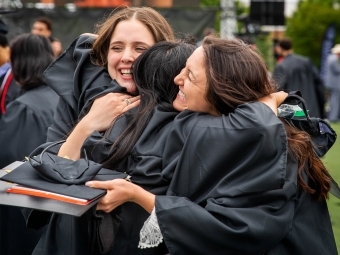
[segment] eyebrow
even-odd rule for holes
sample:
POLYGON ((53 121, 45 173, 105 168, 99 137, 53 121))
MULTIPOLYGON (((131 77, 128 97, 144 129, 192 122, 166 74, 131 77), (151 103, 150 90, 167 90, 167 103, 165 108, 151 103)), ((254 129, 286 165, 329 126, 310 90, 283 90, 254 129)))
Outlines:
MULTIPOLYGON (((145 45, 151 47, 151 45, 148 45, 150 44, 143 42, 137 41, 132 43, 133 45, 137 45, 140 44, 145 45)), ((116 43, 120 44, 124 44, 124 42, 122 41, 114 41, 109 43, 111 44, 109 45, 114 44, 118 44, 116 43)))

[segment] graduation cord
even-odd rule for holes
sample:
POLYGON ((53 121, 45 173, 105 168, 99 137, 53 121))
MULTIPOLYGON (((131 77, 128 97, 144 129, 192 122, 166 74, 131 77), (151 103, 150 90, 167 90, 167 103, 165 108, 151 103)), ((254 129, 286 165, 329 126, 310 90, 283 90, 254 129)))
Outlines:
POLYGON ((12 73, 12 69, 10 68, 7 72, 1 85, 0 94, 1 98, 0 99, 0 110, 3 115, 6 111, 5 103, 6 99, 7 91, 8 93, 9 86, 11 82, 13 77, 12 73))

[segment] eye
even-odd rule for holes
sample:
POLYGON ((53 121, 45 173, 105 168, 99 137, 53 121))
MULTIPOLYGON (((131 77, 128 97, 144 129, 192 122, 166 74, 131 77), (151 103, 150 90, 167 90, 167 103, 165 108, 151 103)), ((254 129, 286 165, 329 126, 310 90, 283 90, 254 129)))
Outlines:
POLYGON ((111 49, 112 50, 116 52, 121 52, 123 48, 120 46, 112 46, 111 49))
POLYGON ((192 80, 190 77, 190 72, 191 71, 187 70, 186 75, 188 77, 189 81, 193 81, 192 80))
POLYGON ((143 52, 148 48, 144 47, 137 47, 134 49, 138 52, 143 52))

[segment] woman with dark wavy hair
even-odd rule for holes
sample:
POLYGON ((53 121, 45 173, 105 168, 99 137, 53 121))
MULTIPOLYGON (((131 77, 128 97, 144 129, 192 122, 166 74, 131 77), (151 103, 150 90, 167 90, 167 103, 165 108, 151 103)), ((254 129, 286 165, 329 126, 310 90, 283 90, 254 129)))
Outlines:
MULTIPOLYGON (((184 138, 190 127, 180 130, 174 129, 172 123, 178 112, 173 108, 172 103, 176 96, 178 90, 174 82, 174 78, 185 65, 186 60, 195 49, 194 45, 181 42, 164 42, 157 43, 149 48, 136 59, 133 65, 134 80, 141 98, 139 106, 126 112, 114 121, 109 129, 104 132, 95 130, 82 142, 82 147, 76 150, 81 152, 84 148, 89 159, 102 164, 106 167, 112 169, 113 175, 116 171, 133 174, 135 182, 154 194, 165 194, 171 179, 184 138)), ((95 233, 90 229, 94 220, 92 209, 81 217, 54 214, 49 220, 47 228, 32 254, 67 254, 74 255, 99 254, 103 251, 97 240, 91 242, 95 233)), ((142 250, 138 249, 139 232, 149 214, 139 206, 132 203, 125 203, 120 209, 106 214, 106 217, 115 219, 117 213, 122 220, 114 239, 114 244, 109 236, 102 238, 110 243, 109 248, 105 250, 105 254, 165 254, 167 250, 164 244, 148 250, 142 250)), ((95 101, 91 109, 99 106, 95 101)), ((109 224, 101 223, 109 228, 109 224)))
POLYGON ((330 187, 329 179, 326 168, 314 152, 309 135, 290 126, 276 116, 276 108, 285 98, 287 94, 283 92, 276 93, 276 87, 269 77, 264 62, 261 57, 248 46, 238 40, 228 40, 206 37, 201 47, 197 48, 187 61, 185 67, 175 79, 175 83, 179 86, 179 91, 172 105, 181 112, 173 122, 186 116, 188 123, 193 122, 187 114, 191 112, 196 119, 188 134, 169 185, 166 195, 156 195, 139 186, 132 173, 132 183, 119 179, 104 182, 92 181, 86 184, 91 187, 105 189, 108 193, 98 202, 97 209, 109 212, 119 205, 134 202, 151 214, 141 231, 140 247, 147 249, 165 243, 169 254, 299 254, 337 254, 335 242, 326 201, 330 187), (206 113, 198 115, 190 111, 206 113))

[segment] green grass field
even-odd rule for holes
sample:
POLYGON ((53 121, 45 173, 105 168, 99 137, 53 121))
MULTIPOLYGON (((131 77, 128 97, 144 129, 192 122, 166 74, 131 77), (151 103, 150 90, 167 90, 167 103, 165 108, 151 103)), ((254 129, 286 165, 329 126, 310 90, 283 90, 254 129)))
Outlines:
MULTIPOLYGON (((332 176, 337 182, 340 186, 340 124, 332 124, 332 128, 336 131, 338 136, 336 142, 333 146, 322 159, 327 168, 330 172, 332 176)), ((340 251, 340 200, 332 195, 331 194, 328 203, 329 209, 331 216, 334 234, 337 245, 338 251, 340 251)))

